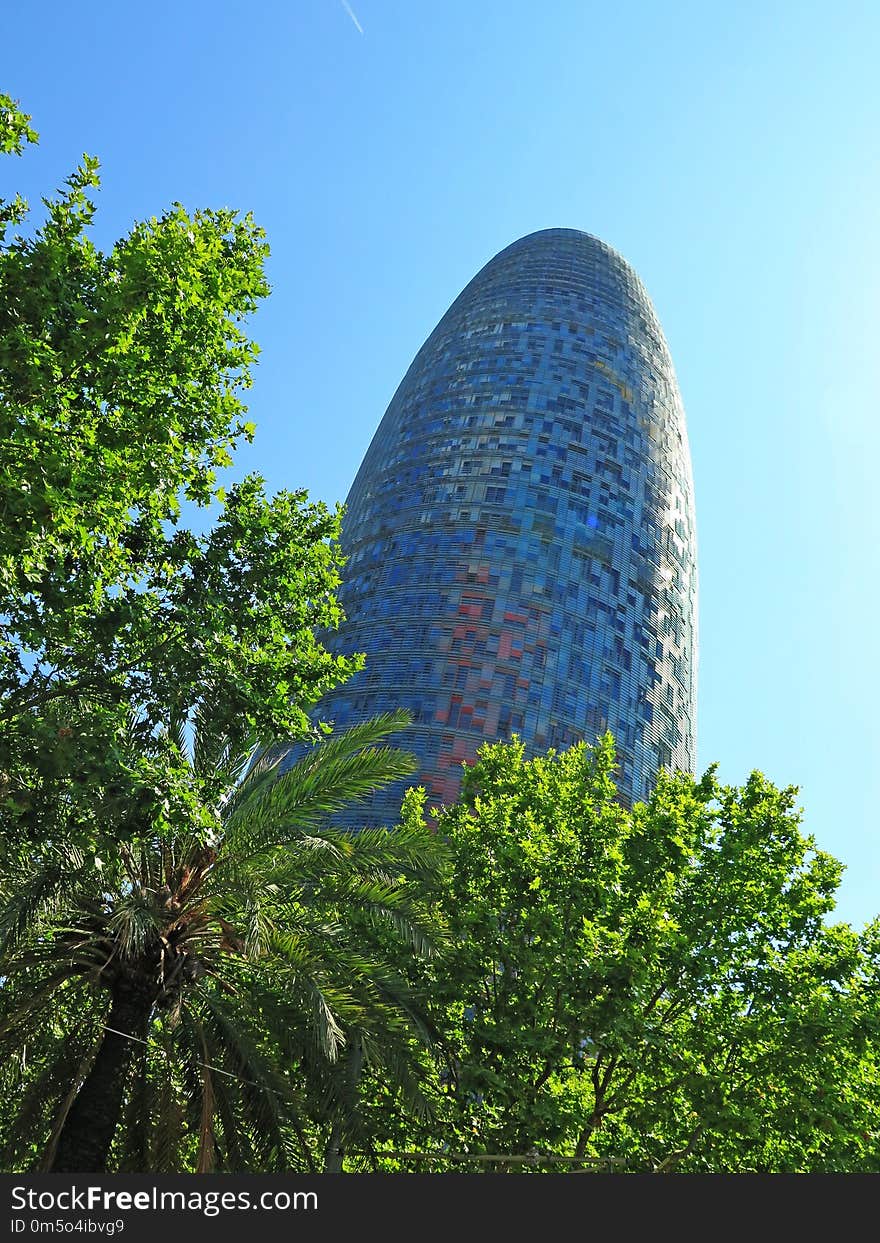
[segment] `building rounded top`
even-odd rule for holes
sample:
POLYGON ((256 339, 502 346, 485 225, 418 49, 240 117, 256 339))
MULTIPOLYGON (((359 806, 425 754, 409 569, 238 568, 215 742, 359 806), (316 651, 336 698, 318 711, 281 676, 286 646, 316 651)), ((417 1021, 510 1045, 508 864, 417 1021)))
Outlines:
POLYGON ((502 254, 514 248, 542 247, 544 243, 560 240, 565 240, 579 245, 586 250, 597 250, 620 261, 630 267, 624 257, 614 248, 598 237, 585 231, 568 227, 549 227, 522 236, 498 253, 502 254))
POLYGON ((521 237, 499 251, 483 268, 483 274, 498 264, 505 264, 506 260, 515 258, 518 264, 532 260, 538 263, 545 257, 554 261, 569 260, 574 270, 583 266, 592 269, 599 267, 612 274, 622 283, 636 288, 643 299, 651 302, 635 269, 618 250, 596 236, 581 230, 563 227, 554 227, 535 231, 521 237))
POLYGON ((493 314, 500 323, 506 318, 532 320, 545 311, 554 319, 556 313, 571 312, 570 318, 597 313, 600 303, 604 308, 599 318, 616 318, 626 333, 649 333, 663 355, 669 354, 654 306, 636 271, 616 249, 592 234, 573 228, 555 227, 536 231, 518 238, 490 258, 457 297, 425 345, 430 349, 437 340, 474 329, 476 320, 493 314))

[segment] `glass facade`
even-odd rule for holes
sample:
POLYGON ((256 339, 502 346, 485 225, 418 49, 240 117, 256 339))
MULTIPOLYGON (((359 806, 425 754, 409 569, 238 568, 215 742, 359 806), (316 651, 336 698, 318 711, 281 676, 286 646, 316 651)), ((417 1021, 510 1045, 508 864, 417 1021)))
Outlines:
MULTIPOLYGON (((605 243, 577 230, 548 229, 520 239, 494 257, 461 293, 416 355, 373 438, 347 500, 342 541, 348 560, 340 597, 348 618, 331 646, 367 654, 366 669, 321 702, 319 715, 341 727, 390 707, 407 707, 415 723, 398 741, 417 752, 430 805, 453 801, 459 790, 462 766, 484 741, 519 735, 533 754, 612 730, 618 745, 620 788, 629 801, 646 796, 659 765, 693 771, 695 755, 697 584, 693 488, 684 413, 667 344, 647 293, 633 269, 605 243)), ((344 823, 395 823, 403 787, 394 787, 357 806, 344 823)))

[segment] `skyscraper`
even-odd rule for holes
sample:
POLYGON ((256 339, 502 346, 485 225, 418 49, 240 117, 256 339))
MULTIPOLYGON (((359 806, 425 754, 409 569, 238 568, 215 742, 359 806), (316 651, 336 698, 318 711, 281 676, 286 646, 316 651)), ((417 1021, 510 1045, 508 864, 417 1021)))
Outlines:
MULTIPOLYGON (((389 707, 408 707, 415 723, 398 741, 416 751, 431 804, 455 799, 463 764, 483 742, 520 734, 532 754, 611 730, 618 743, 620 789, 628 800, 646 797, 658 766, 694 769, 697 585, 693 487, 684 415, 669 351, 648 295, 632 268, 606 244, 577 230, 549 229, 521 238, 495 256, 463 290, 420 349, 383 417, 348 495, 342 542, 349 559, 340 596, 348 619, 332 643, 338 650, 367 652, 367 668, 320 703, 320 716, 342 727, 389 707)), ((350 824, 395 822, 402 787, 393 787, 351 811, 350 824)))

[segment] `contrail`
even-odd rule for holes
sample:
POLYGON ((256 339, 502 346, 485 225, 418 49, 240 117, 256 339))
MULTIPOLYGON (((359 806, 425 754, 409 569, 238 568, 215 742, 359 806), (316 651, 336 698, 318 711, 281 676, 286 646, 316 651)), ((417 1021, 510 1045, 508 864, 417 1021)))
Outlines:
POLYGON ((359 32, 363 35, 365 33, 347 0, 341 0, 342 5, 350 17, 359 32))

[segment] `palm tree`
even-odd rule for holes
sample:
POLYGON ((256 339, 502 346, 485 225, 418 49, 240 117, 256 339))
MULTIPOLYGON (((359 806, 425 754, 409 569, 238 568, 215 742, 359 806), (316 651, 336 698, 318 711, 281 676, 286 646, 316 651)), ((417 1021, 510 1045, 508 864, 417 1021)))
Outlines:
POLYGON ((412 1033, 429 1040, 429 1029, 406 982, 402 952, 428 954, 433 930, 428 893, 442 871, 443 845, 429 833, 407 828, 349 833, 326 826, 328 815, 378 785, 412 773, 412 757, 383 743, 389 733, 408 723, 406 713, 389 713, 322 740, 282 773, 278 752, 231 754, 228 742, 197 730, 191 747, 183 721, 169 729, 170 754, 186 758, 192 791, 223 791, 214 812, 194 795, 188 824, 168 832, 151 823, 97 856, 69 843, 48 843, 39 857, 11 852, 0 889, 0 973, 4 977, 0 1051, 31 1060, 7 1162, 26 1161, 41 1127, 45 1145, 38 1166, 51 1171, 317 1169, 320 1147, 357 1128, 347 1094, 327 1097, 326 1085, 340 1079, 332 1067, 365 1058, 404 1080, 412 1033))

